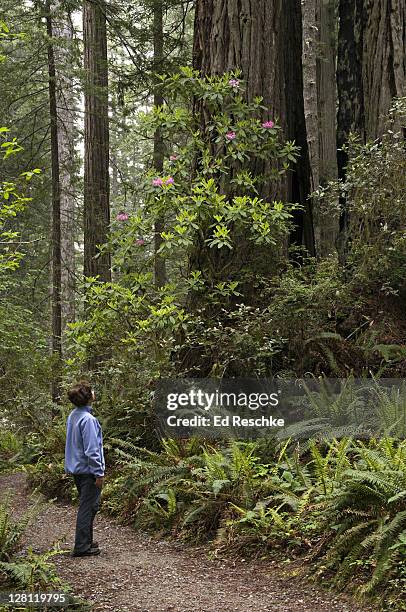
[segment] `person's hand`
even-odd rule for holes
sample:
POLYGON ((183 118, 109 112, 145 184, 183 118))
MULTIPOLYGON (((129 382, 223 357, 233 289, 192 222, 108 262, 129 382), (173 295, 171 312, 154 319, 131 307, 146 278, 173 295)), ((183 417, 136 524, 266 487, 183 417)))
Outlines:
POLYGON ((101 489, 103 488, 104 480, 104 476, 100 477, 96 477, 95 483, 97 487, 101 489))

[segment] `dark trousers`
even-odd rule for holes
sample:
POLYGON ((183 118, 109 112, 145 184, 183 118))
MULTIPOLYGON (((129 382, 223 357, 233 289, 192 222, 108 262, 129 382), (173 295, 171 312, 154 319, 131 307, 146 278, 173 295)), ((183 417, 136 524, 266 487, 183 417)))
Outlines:
POLYGON ((74 480, 80 497, 79 507, 77 515, 75 541, 74 551, 79 552, 84 552, 90 549, 93 541, 93 524, 94 518, 99 508, 100 497, 101 489, 95 485, 95 476, 88 474, 76 474, 74 480))

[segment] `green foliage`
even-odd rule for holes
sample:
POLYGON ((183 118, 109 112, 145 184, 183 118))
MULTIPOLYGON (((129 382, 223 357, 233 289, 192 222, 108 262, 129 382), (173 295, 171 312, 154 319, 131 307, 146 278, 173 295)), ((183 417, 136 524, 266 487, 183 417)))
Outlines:
POLYGON ((30 549, 24 558, 18 552, 20 541, 36 510, 35 506, 16 521, 11 518, 11 510, 7 503, 0 503, 0 586, 10 588, 33 590, 54 588, 62 585, 61 580, 57 577, 53 565, 49 562, 49 558, 60 553, 59 548, 40 554, 36 554, 30 549))
POLYGON ((237 89, 231 85, 234 74, 226 74, 220 77, 199 78, 198 72, 182 67, 178 73, 161 78, 161 89, 169 102, 145 115, 142 125, 147 137, 159 129, 169 153, 161 177, 148 172, 145 178, 144 191, 147 195, 145 214, 139 213, 131 217, 123 229, 119 222, 112 239, 112 250, 121 266, 126 265, 132 253, 140 252, 138 236, 151 234, 154 219, 165 217, 165 229, 161 235, 163 240, 160 251, 170 261, 182 261, 185 267, 199 254, 200 268, 188 271, 199 276, 198 291, 213 290, 216 282, 227 281, 239 265, 240 253, 235 252, 237 245, 240 252, 245 239, 244 250, 262 245, 276 245, 288 232, 294 207, 290 204, 267 200, 261 197, 262 185, 271 178, 278 180, 296 160, 298 150, 293 143, 283 143, 280 138, 279 127, 271 122, 264 128, 260 118, 265 110, 259 98, 250 104, 244 100, 242 81, 237 89), (252 173, 252 164, 261 161, 268 164, 266 176, 252 173), (206 110, 204 126, 201 122, 200 109, 203 104, 206 110))
MULTIPOLYGON (((4 290, 2 283, 3 275, 6 271, 11 271, 17 269, 23 255, 18 249, 19 243, 19 233, 11 229, 10 222, 20 213, 24 210, 26 206, 32 199, 22 195, 19 190, 19 186, 17 182, 8 180, 0 182, 0 276, 0 290, 4 290)), ((17 142, 16 138, 2 141, 1 147, 3 154, 3 160, 20 152, 22 148, 17 142)), ((31 172, 25 172, 19 175, 29 181, 35 175, 40 173, 40 169, 36 169, 31 172)), ((3 137, 9 130, 4 127, 0 127, 0 133, 3 137)))
POLYGON ((107 507, 126 520, 144 528, 164 530, 174 536, 194 541, 211 539, 216 551, 279 554, 302 558, 314 564, 317 576, 331 577, 331 570, 335 571, 336 586, 355 589, 364 596, 384 591, 389 599, 401 601, 404 586, 402 558, 405 552, 406 490, 405 474, 406 444, 390 438, 366 443, 348 439, 335 440, 322 445, 312 441, 303 455, 287 441, 280 447, 271 451, 265 440, 252 443, 233 442, 223 448, 211 447, 196 440, 180 442, 173 440, 164 440, 162 453, 155 453, 115 440, 119 469, 116 477, 107 484, 105 494, 107 507), (393 594, 393 584, 402 591, 393 594))
POLYGON ((0 562, 0 572, 4 573, 12 583, 15 588, 31 590, 57 589, 61 587, 63 583, 57 575, 53 564, 49 562, 49 559, 56 555, 61 554, 59 548, 38 555, 31 550, 28 551, 27 556, 22 559, 18 558, 8 562, 0 562))
POLYGON ((386 584, 391 577, 396 574, 399 562, 405 554, 406 514, 406 446, 404 442, 398 443, 390 437, 366 447, 360 446, 357 450, 353 468, 345 471, 339 488, 329 501, 325 511, 328 518, 336 528, 335 539, 327 554, 328 565, 338 568, 336 579, 337 583, 343 585, 358 564, 367 570, 368 579, 360 589, 362 593, 369 593, 386 584))
POLYGON ((72 497, 73 481, 64 471, 64 463, 63 459, 53 461, 45 457, 43 457, 37 460, 35 464, 23 466, 27 476, 27 481, 30 487, 39 491, 52 499, 65 500, 71 501, 72 497))
POLYGON ((8 469, 12 466, 13 461, 15 461, 22 447, 21 440, 17 436, 14 431, 8 430, 0 427, 0 473, 8 469))
POLYGON ((60 416, 54 416, 52 429, 48 430, 30 433, 27 437, 23 450, 20 454, 19 459, 27 476, 27 481, 31 488, 39 490, 48 497, 61 500, 72 500, 73 479, 64 472, 64 458, 66 431, 66 413, 62 412, 60 416))
POLYGON ((5 501, 0 504, 0 561, 5 562, 9 561, 14 553, 15 553, 19 542, 29 522, 30 514, 26 514, 17 521, 13 521, 11 517, 11 510, 8 503, 5 501))
POLYGON ((324 204, 326 213, 330 213, 330 202, 337 201, 338 197, 345 198, 348 214, 348 230, 346 238, 347 273, 352 275, 352 283, 355 289, 361 287, 370 291, 380 291, 382 296, 389 295, 397 295, 405 291, 406 238, 405 233, 406 219, 404 201, 404 194, 406 189, 405 168, 405 144, 403 131, 406 125, 406 98, 394 99, 392 108, 389 113, 386 131, 381 139, 363 144, 357 135, 352 135, 345 149, 349 158, 345 181, 330 184, 328 188, 319 190, 318 194, 324 204))

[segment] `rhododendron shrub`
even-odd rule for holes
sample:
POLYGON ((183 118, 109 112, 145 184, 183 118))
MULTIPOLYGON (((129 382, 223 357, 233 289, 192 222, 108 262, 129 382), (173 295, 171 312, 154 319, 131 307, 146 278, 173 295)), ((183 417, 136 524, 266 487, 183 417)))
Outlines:
POLYGON ((218 310, 231 305, 234 299, 244 300, 244 274, 257 274, 251 262, 244 273, 240 262, 254 256, 264 267, 272 257, 273 250, 281 250, 291 226, 294 204, 265 198, 265 185, 277 184, 295 161, 298 150, 294 143, 286 142, 272 110, 263 107, 261 98, 246 102, 243 83, 237 74, 200 78, 197 72, 184 68, 177 74, 161 78, 162 91, 167 102, 142 116, 140 124, 141 135, 151 140, 158 127, 164 142, 165 158, 162 171, 151 168, 146 171, 141 186, 143 200, 136 210, 120 211, 112 225, 110 248, 112 255, 114 282, 104 284, 95 279, 88 279, 87 296, 89 317, 72 327, 76 353, 83 360, 93 351, 106 349, 106 355, 111 355, 117 373, 118 362, 126 364, 122 375, 130 379, 133 369, 150 373, 172 367, 179 334, 187 334, 191 319, 197 316, 191 307, 192 302, 218 310), (153 273, 155 221, 165 220, 158 256, 166 258, 167 284, 162 288, 155 287, 153 273))
MULTIPOLYGON (((146 173, 144 186, 145 204, 141 213, 132 218, 113 235, 115 259, 126 271, 134 266, 132 246, 140 235, 149 236, 147 243, 153 245, 153 230, 155 218, 164 219, 160 255, 173 262, 183 267, 183 287, 186 292, 193 281, 190 272, 197 269, 200 273, 199 291, 212 290, 217 281, 238 283, 239 259, 245 251, 257 252, 261 260, 260 249, 271 249, 283 244, 291 226, 294 204, 263 198, 264 191, 276 191, 282 175, 294 164, 298 151, 294 143, 285 141, 277 120, 270 109, 263 107, 261 97, 247 103, 245 98, 244 83, 236 74, 201 78, 197 72, 183 67, 178 74, 161 77, 163 95, 168 102, 143 115, 141 124, 146 138, 150 138, 158 128, 165 144, 166 156, 162 172, 159 176, 154 169, 146 173)), ((151 248, 144 250, 145 257, 153 257, 151 248)))

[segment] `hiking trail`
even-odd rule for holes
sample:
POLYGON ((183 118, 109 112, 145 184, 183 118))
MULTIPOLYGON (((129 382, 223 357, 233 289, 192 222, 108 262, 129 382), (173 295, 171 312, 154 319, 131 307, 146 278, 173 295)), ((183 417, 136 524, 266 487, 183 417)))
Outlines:
MULTIPOLYGON (((319 589, 316 584, 297 577, 289 577, 289 567, 284 571, 276 562, 210 559, 204 547, 195 548, 179 543, 160 540, 118 523, 113 519, 99 512, 95 521, 95 537, 102 551, 99 556, 90 558, 73 558, 65 553, 52 558, 59 576, 72 587, 74 593, 92 603, 92 611, 141 612, 249 612, 253 611, 292 612, 351 612, 372 611, 371 606, 363 607, 344 595, 333 594, 319 589)), ((62 549, 71 549, 75 526, 76 506, 66 503, 45 501, 38 515, 28 527, 23 539, 23 551, 30 547, 37 552, 44 552, 59 540, 62 549)), ((24 474, 14 473, 0 476, 0 498, 4 499, 7 489, 11 491, 10 503, 17 518, 35 502, 27 489, 24 474)))

